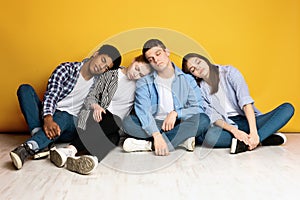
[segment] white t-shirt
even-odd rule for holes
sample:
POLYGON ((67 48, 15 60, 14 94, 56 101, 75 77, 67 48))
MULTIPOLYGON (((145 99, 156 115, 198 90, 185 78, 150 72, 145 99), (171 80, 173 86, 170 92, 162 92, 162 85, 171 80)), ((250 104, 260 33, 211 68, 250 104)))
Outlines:
POLYGON ((113 114, 118 116, 122 119, 127 116, 128 116, 132 108, 134 102, 135 94, 136 82, 133 80, 129 80, 127 76, 123 74, 123 73, 120 68, 118 71, 118 87, 112 99, 110 104, 107 109, 108 110, 113 114))
POLYGON ((158 89, 159 103, 159 107, 158 111, 155 116, 155 119, 162 120, 164 120, 168 114, 169 113, 174 110, 173 100, 172 93, 172 83, 174 79, 174 74, 171 78, 165 79, 158 76, 157 75, 156 81, 158 89))
POLYGON ((218 99, 220 104, 225 111, 229 117, 231 116, 235 116, 239 114, 238 113, 235 109, 231 102, 226 94, 225 90, 223 86, 222 81, 220 81, 219 84, 219 88, 217 93, 215 93, 215 94, 218 99))
POLYGON ((90 88, 92 85, 94 81, 94 78, 89 79, 91 80, 86 80, 82 77, 81 73, 79 73, 79 77, 76 84, 71 92, 65 98, 58 102, 57 106, 57 110, 64 111, 65 111, 72 115, 77 117, 77 116, 88 93, 90 88))

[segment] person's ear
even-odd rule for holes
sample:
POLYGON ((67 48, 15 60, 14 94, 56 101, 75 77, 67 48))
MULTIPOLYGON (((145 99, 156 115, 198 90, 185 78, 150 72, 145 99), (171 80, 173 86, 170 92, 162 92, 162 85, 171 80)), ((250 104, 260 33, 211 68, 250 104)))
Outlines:
POLYGON ((96 55, 100 55, 99 54, 97 50, 96 53, 95 51, 91 57, 92 58, 98 56, 96 55))
POLYGON ((170 52, 169 49, 166 48, 165 51, 168 56, 170 56, 170 52))

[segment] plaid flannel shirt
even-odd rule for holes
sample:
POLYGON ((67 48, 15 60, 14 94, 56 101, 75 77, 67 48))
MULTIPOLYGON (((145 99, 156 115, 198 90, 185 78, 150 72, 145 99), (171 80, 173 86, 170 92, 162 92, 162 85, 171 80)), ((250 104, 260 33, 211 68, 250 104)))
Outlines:
POLYGON ((56 109, 57 105, 57 103, 68 95, 73 89, 78 79, 81 67, 82 67, 84 62, 67 62, 59 65, 53 72, 48 81, 47 89, 44 95, 43 108, 43 116, 48 115, 53 115, 56 109))

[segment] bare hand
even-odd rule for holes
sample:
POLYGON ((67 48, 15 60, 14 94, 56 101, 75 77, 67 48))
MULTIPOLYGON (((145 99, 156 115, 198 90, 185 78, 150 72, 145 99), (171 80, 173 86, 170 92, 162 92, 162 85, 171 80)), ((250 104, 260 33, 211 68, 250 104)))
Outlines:
POLYGON ((253 150, 254 149, 259 145, 260 139, 258 134, 256 133, 250 133, 249 136, 249 150, 253 150))
POLYGON ((101 106, 97 104, 93 104, 93 110, 94 108, 93 114, 93 118, 96 122, 100 122, 102 119, 102 113, 106 114, 106 112, 101 106))
POLYGON ((162 130, 165 131, 169 131, 173 129, 176 121, 177 115, 178 114, 174 111, 171 111, 167 116, 164 121, 162 125, 162 130))
POLYGON ((50 139, 54 139, 55 137, 59 136, 61 131, 59 125, 55 122, 54 121, 52 116, 50 115, 48 115, 44 117, 44 123, 43 128, 47 137, 50 139))
POLYGON ((154 140, 155 154, 159 156, 165 156, 169 155, 169 152, 167 144, 162 136, 159 132, 155 133, 153 135, 154 140))
POLYGON ((249 139, 249 135, 243 131, 240 130, 236 128, 237 129, 235 129, 232 131, 231 131, 235 138, 241 141, 242 141, 247 145, 251 144, 250 143, 249 139))

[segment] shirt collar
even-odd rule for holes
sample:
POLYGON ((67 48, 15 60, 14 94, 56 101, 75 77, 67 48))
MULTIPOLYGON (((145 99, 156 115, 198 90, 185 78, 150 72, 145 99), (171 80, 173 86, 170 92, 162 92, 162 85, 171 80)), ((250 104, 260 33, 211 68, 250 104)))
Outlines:
MULTIPOLYGON (((175 75, 175 80, 176 78, 177 77, 184 74, 182 70, 180 70, 172 61, 172 65, 174 69, 175 75)), ((157 72, 154 70, 152 74, 150 75, 153 76, 154 80, 158 75, 157 72)))

